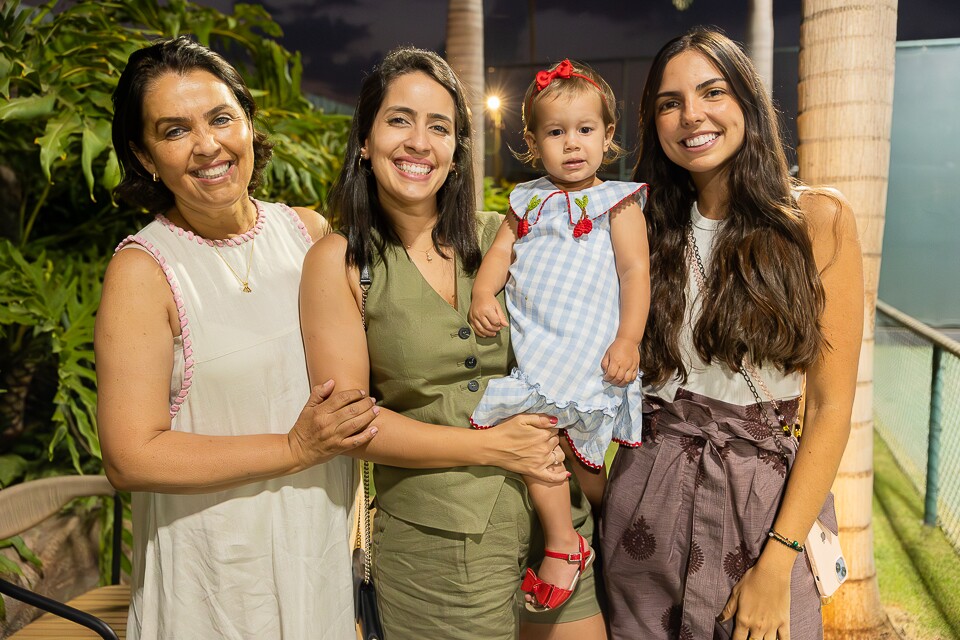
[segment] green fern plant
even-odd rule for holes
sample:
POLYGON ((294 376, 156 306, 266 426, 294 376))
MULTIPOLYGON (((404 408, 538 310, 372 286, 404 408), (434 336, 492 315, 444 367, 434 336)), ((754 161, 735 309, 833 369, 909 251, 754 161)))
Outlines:
MULTIPOLYGON (((112 201, 111 192, 121 177, 110 134, 113 111, 111 96, 129 54, 157 38, 189 34, 235 62, 261 107, 259 124, 277 145, 256 197, 318 207, 340 169, 350 117, 326 114, 314 108, 301 91, 301 57, 276 44, 281 30, 262 6, 237 4, 231 14, 179 0, 82 0, 71 3, 50 2, 38 7, 23 6, 18 0, 0 1, 0 452, 0 488, 40 476, 102 472, 96 417, 96 380, 92 345, 94 321, 105 267, 115 243, 149 220, 140 212, 112 201)), ((33 562, 15 538, 0 542, 0 548, 16 547, 24 561, 33 562)), ((7 562, 1 562, 0 573, 13 571, 7 562)), ((101 516, 107 532, 112 515, 101 516)))
POLYGON ((489 211, 495 211, 505 215, 510 210, 509 195, 515 185, 501 180, 496 180, 489 176, 483 177, 484 193, 484 210, 489 211))
POLYGON ((301 94, 301 56, 286 51, 274 41, 282 31, 261 6, 238 4, 231 15, 180 0, 161 5, 157 0, 81 1, 62 8, 54 1, 33 9, 13 0, 0 7, 0 237, 8 240, 0 249, 3 272, 0 282, 0 408, 0 444, 14 453, 0 460, 0 480, 3 484, 44 473, 47 466, 59 472, 98 472, 100 454, 96 427, 92 329, 106 257, 119 239, 147 221, 139 212, 112 202, 110 194, 120 177, 110 135, 113 90, 129 54, 156 38, 188 34, 235 60, 262 108, 260 123, 277 146, 257 197, 318 207, 339 171, 350 117, 321 113, 301 94))

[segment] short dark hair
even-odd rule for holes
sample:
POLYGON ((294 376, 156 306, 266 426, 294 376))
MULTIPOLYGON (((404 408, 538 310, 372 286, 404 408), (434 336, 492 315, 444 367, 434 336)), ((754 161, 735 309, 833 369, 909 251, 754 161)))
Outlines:
POLYGON ((348 241, 346 257, 349 265, 367 265, 372 263, 374 247, 381 254, 387 244, 401 244, 379 202, 376 179, 368 161, 361 161, 360 151, 369 135, 389 87, 399 76, 421 71, 446 89, 454 101, 456 143, 451 170, 437 194, 439 217, 431 235, 435 250, 443 255, 443 245, 453 248, 466 272, 473 273, 479 266, 481 256, 477 230, 471 133, 471 118, 464 87, 447 62, 434 52, 411 47, 401 47, 390 51, 363 81, 348 138, 342 170, 329 193, 326 212, 344 232, 348 241))
MULTIPOLYGON (((112 140, 121 170, 121 181, 114 191, 115 196, 132 205, 143 208, 152 213, 165 211, 174 205, 174 194, 161 182, 155 182, 134 153, 132 147, 143 149, 143 103, 146 92, 159 77, 167 73, 185 74, 194 70, 206 71, 217 78, 230 88, 252 126, 257 109, 254 99, 239 73, 222 56, 185 36, 158 41, 131 54, 113 93, 114 115, 112 125, 112 140)), ((254 128, 254 167, 248 190, 251 194, 259 185, 263 170, 271 158, 273 145, 268 141, 266 135, 254 128)))

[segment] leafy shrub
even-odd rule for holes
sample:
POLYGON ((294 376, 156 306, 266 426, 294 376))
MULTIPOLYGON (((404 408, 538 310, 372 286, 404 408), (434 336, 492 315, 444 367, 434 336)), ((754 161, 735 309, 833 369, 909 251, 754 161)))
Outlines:
POLYGON ((148 221, 141 212, 114 203, 109 195, 121 177, 110 137, 113 89, 129 55, 154 39, 188 33, 232 60, 244 76, 261 107, 259 127, 268 132, 277 147, 256 197, 318 207, 339 170, 350 120, 348 116, 323 114, 301 94, 301 58, 276 44, 281 29, 261 6, 238 4, 231 15, 184 1, 132 0, 82 1, 60 7, 55 0, 40 7, 25 7, 15 0, 0 4, 0 452, 0 487, 28 478, 61 473, 98 473, 101 467, 96 418, 96 381, 93 365, 92 336, 103 271, 114 246, 120 239, 148 221))

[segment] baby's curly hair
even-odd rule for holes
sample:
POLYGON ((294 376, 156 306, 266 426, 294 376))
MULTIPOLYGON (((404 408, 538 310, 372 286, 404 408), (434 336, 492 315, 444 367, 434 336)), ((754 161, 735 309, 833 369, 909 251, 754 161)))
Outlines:
MULTIPOLYGON (((554 78, 543 90, 538 90, 536 76, 529 86, 525 94, 522 107, 523 135, 532 134, 537 124, 536 105, 547 97, 572 96, 588 92, 600 92, 602 119, 605 127, 617 124, 617 103, 612 89, 602 76, 586 64, 571 59, 574 75, 568 78, 554 78)), ((605 166, 626 155, 626 151, 612 139, 610 145, 604 156, 601 166, 605 166)), ((515 158, 536 168, 537 163, 535 153, 529 148, 524 152, 514 152, 515 158)), ((563 62, 551 66, 547 71, 554 72, 563 62)))

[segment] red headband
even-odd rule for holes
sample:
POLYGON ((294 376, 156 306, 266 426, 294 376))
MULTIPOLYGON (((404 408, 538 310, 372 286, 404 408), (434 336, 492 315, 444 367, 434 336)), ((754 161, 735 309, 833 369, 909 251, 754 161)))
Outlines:
POLYGON ((573 65, 568 59, 564 59, 554 70, 543 70, 538 72, 536 76, 536 91, 534 95, 545 89, 551 83, 554 78, 568 79, 572 77, 578 77, 588 81, 603 93, 602 89, 597 82, 585 75, 575 72, 573 65))
POLYGON ((566 79, 577 77, 585 80, 596 87, 605 99, 605 94, 603 90, 597 82, 585 75, 575 72, 573 65, 568 59, 564 59, 554 70, 542 70, 536 73, 536 86, 535 91, 531 94, 527 108, 527 112, 532 108, 532 104, 537 94, 544 90, 555 78, 566 79))

